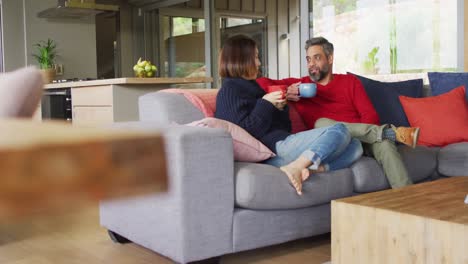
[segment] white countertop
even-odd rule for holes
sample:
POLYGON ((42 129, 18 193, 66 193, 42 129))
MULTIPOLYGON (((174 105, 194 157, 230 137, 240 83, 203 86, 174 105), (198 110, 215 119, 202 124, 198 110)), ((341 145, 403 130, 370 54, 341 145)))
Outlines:
POLYGON ((52 83, 44 85, 44 89, 67 88, 94 86, 107 85, 120 84, 118 85, 133 84, 139 85, 162 84, 179 84, 202 83, 208 83, 214 80, 210 77, 202 77, 180 78, 162 78, 157 77, 153 78, 125 78, 103 79, 87 81, 82 81, 59 83, 52 83))

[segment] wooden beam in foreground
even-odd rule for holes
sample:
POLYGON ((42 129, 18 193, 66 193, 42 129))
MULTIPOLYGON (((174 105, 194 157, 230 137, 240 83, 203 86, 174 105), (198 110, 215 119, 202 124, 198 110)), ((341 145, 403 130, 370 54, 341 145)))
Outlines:
POLYGON ((62 122, 36 122, 29 120, 0 120, 0 217, 28 215, 45 210, 71 208, 80 203, 117 197, 153 193, 167 190, 166 163, 162 136, 157 133, 149 133, 98 128, 81 128, 62 122))

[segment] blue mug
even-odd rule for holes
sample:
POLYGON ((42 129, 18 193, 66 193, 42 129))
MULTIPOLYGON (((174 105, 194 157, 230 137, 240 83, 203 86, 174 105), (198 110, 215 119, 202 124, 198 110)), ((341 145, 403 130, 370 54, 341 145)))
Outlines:
POLYGON ((317 92, 317 85, 314 83, 301 83, 299 86, 299 97, 306 98, 310 98, 315 96, 317 92))

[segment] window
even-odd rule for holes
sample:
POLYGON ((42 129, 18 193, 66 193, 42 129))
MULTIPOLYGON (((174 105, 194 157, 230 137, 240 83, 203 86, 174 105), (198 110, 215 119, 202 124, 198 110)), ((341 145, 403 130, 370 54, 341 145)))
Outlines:
POLYGON ((259 57, 261 62, 261 72, 266 72, 265 70, 267 63, 267 54, 266 25, 264 19, 241 18, 227 17, 221 17, 220 20, 221 40, 220 41, 221 44, 225 42, 228 38, 234 35, 241 34, 248 36, 255 40, 258 46, 259 53, 259 57))
MULTIPOLYGON (((205 26, 204 19, 185 17, 163 16, 164 24, 168 26, 163 31, 171 33, 164 39, 163 66, 162 76, 179 77, 205 77, 205 52, 204 47, 205 41, 204 37, 205 26)), ((221 17, 220 22, 221 39, 219 43, 224 43, 224 41, 232 35, 241 34, 247 35, 256 40, 259 46, 259 55, 262 62, 262 66, 267 64, 262 52, 266 50, 265 27, 264 19, 221 17)))
MULTIPOLYGON (((207 70, 214 72, 208 74, 214 78, 214 87, 219 87, 219 79, 217 73, 217 59, 220 48, 227 38, 236 34, 243 34, 251 37, 257 41, 262 68, 266 68, 267 62, 267 30, 265 16, 265 5, 259 2, 256 12, 249 10, 245 12, 239 12, 235 5, 227 5, 228 1, 217 3, 219 9, 213 10, 209 23, 205 22, 206 14, 203 6, 205 1, 190 0, 183 3, 171 5, 170 3, 164 7, 145 11, 145 16, 136 21, 142 24, 137 28, 144 28, 140 33, 142 37, 135 39, 137 58, 141 56, 149 58, 159 67, 158 76, 163 77, 207 77, 207 70), (205 43, 206 39, 205 33, 208 26, 213 28, 209 37, 210 43, 205 43), (210 54, 205 54, 206 45, 210 47, 210 54), (210 61, 205 61, 207 57, 210 61)), ((247 9, 254 5, 240 5, 247 9)))
POLYGON ((164 16, 163 19, 168 28, 164 30, 171 33, 164 39, 163 46, 163 67, 162 76, 179 77, 205 77, 205 67, 204 32, 205 28, 204 19, 185 17, 180 17, 164 16))
POLYGON ((181 17, 172 17, 172 25, 173 23, 172 34, 173 36, 177 36, 190 34, 198 32, 204 32, 205 28, 205 26, 204 19, 193 18, 181 17))
POLYGON ((457 0, 448 0, 444 1, 436 0, 319 0, 313 2, 313 36, 323 36, 333 43, 335 47, 335 59, 334 68, 335 72, 344 72, 349 71, 364 74, 379 74, 436 71, 457 71, 457 44, 459 36, 457 30, 457 0))

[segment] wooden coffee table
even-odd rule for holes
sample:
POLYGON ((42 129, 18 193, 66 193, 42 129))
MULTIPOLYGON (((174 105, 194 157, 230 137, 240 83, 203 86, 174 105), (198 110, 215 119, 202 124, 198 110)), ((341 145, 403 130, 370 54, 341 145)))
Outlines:
POLYGON ((403 188, 372 193, 332 201, 332 264, 348 263, 468 263, 468 205, 463 203, 468 191, 468 177, 452 177, 452 178, 414 185, 403 188))

